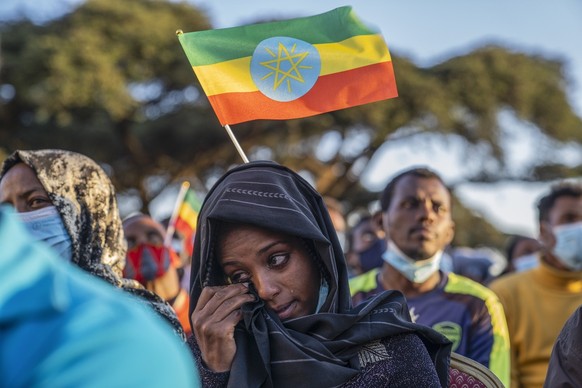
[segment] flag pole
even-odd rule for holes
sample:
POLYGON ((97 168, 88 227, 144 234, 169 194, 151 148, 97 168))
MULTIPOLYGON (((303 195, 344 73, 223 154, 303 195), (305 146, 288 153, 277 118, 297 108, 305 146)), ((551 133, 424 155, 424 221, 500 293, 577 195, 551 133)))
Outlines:
POLYGON ((190 186, 190 182, 184 181, 181 186, 175 205, 173 212, 169 221, 168 226, 164 240, 164 246, 170 247, 171 245, 172 238, 175 232, 175 224, 182 204, 186 194, 190 186))
POLYGON ((249 163, 249 161, 243 150, 237 140, 229 125, 227 123, 224 127, 232 141, 239 154, 245 163, 249 163))

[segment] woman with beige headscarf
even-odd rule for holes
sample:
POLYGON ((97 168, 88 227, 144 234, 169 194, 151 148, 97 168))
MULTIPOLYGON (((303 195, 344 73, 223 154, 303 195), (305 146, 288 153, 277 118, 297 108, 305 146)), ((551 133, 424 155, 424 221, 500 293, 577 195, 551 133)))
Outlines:
POLYGON ((156 295, 146 290, 134 280, 122 279, 122 272, 125 264, 126 246, 114 188, 109 178, 100 166, 88 157, 74 152, 59 150, 42 150, 28 151, 20 150, 14 152, 4 161, 0 170, 0 203, 8 203, 14 207, 29 230, 37 240, 42 240, 59 253, 62 258, 70 261, 84 270, 134 295, 148 304, 171 323, 178 335, 183 336, 181 327, 171 307, 156 295))

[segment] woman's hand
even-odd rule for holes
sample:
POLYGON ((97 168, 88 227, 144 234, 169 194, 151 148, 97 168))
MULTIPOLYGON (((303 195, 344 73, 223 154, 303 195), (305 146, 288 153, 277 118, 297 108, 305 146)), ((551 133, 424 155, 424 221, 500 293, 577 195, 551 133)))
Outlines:
POLYGON ((234 331, 236 324, 242 319, 241 305, 252 301, 256 298, 248 293, 248 284, 233 284, 227 286, 205 287, 192 314, 193 330, 201 352, 202 358, 208 368, 215 372, 230 371, 236 350, 236 345, 234 339, 234 331))

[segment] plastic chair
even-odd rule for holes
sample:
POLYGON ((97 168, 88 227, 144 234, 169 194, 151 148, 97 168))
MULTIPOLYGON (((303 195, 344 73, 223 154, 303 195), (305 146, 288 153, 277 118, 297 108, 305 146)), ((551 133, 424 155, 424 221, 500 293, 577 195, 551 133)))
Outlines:
POLYGON ((497 376, 486 367, 476 361, 452 352, 449 370, 449 388, 505 388, 504 386, 497 376))

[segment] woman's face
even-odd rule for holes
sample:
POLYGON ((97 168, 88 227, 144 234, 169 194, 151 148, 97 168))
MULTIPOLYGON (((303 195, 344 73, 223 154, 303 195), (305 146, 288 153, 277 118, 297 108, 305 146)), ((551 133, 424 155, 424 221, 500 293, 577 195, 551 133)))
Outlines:
POLYGON ((16 211, 21 213, 36 210, 53 205, 45 189, 40 182, 32 169, 27 165, 23 163, 18 163, 7 171, 0 182, 0 203, 6 203, 12 205, 16 211))
POLYGON ((320 284, 320 275, 316 264, 299 238, 248 225, 239 224, 225 229, 220 242, 218 252, 219 261, 225 273, 233 283, 252 282, 260 298, 265 301, 266 305, 277 313, 282 321, 315 313, 318 300, 320 284))

